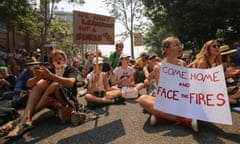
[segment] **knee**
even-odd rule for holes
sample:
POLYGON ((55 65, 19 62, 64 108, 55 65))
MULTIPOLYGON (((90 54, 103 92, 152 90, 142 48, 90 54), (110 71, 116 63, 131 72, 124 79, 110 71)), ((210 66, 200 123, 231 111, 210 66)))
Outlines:
POLYGON ((137 100, 137 102, 141 105, 143 105, 144 104, 146 99, 147 99, 148 96, 147 95, 144 95, 140 96, 137 100))
POLYGON ((91 101, 92 97, 92 95, 88 94, 86 94, 84 98, 86 101, 91 101))

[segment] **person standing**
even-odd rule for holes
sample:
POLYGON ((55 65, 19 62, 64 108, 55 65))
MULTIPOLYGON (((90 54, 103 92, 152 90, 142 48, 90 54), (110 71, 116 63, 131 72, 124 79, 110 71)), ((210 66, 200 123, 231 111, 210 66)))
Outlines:
MULTIPOLYGON (((115 46, 115 52, 111 53, 108 60, 111 67, 112 71, 119 65, 120 61, 120 57, 122 53, 124 46, 123 42, 119 41, 118 41, 115 46)), ((112 86, 114 85, 114 75, 112 75, 109 81, 111 87, 112 86)))
POLYGON ((123 42, 118 41, 115 46, 115 52, 114 52, 110 54, 109 59, 110 64, 114 70, 116 67, 117 67, 120 61, 120 56, 122 53, 124 46, 123 42))

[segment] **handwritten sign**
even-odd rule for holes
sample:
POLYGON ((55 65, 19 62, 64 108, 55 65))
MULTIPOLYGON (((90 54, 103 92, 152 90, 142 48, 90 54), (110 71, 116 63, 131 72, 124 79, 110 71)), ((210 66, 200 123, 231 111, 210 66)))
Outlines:
POLYGON ((226 87, 224 74, 222 65, 209 69, 189 69, 184 67, 173 65, 162 61, 161 68, 160 77, 155 104, 154 106, 155 108, 168 113, 189 118, 194 118, 199 120, 232 125, 231 111, 230 113, 229 101, 226 87))
POLYGON ((142 34, 140 33, 134 33, 134 45, 137 46, 142 46, 143 45, 143 41, 142 34))
POLYGON ((74 11, 74 19, 73 23, 74 31, 73 29, 74 37, 73 35, 74 43, 83 44, 114 44, 114 27, 115 21, 113 17, 106 16, 88 13, 84 12, 74 11))

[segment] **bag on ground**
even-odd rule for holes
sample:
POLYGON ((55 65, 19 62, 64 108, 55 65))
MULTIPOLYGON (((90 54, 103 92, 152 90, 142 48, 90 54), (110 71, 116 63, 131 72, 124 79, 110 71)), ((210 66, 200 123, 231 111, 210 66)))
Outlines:
POLYGON ((126 99, 133 99, 138 97, 138 92, 136 88, 132 87, 122 87, 121 93, 122 91, 122 97, 124 97, 126 99))

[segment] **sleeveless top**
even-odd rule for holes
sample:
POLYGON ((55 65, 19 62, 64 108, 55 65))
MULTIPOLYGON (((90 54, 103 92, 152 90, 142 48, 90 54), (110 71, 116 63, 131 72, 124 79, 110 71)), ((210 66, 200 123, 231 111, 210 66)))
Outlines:
MULTIPOLYGON (((100 74, 100 78, 99 78, 97 83, 93 83, 94 85, 94 91, 105 91, 104 86, 104 81, 103 83, 104 77, 104 72, 101 72, 100 74)), ((93 71, 87 75, 87 80, 93 81, 95 79, 95 75, 93 71)))

